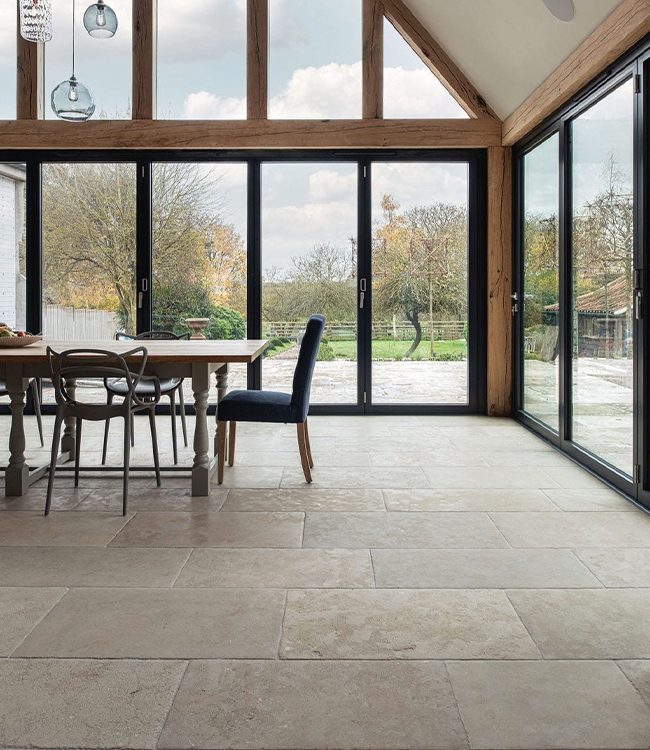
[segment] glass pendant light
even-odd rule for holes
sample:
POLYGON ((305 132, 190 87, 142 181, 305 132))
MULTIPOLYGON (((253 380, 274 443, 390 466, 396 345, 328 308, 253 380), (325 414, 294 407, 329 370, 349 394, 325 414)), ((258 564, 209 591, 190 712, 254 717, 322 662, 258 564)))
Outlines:
POLYGON ((109 38, 113 37, 117 30, 118 22, 116 14, 109 6, 105 5, 104 0, 97 0, 97 2, 89 6, 85 12, 83 19, 84 25, 90 36, 97 38, 109 38))
POLYGON ((33 42, 46 42, 51 40, 52 36, 52 5, 51 0, 20 0, 20 31, 21 35, 25 40, 33 42))
POLYGON ((75 4, 73 0, 72 27, 72 74, 69 79, 62 82, 51 92, 51 107, 58 118, 70 121, 86 121, 92 116, 95 110, 95 105, 90 91, 85 85, 77 81, 75 74, 75 4))

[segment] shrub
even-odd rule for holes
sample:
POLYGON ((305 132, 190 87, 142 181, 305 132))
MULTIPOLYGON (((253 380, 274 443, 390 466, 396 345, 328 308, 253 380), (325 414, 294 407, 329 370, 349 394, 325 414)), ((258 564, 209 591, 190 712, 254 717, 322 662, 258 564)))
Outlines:
POLYGON ((336 359, 335 353, 333 349, 327 340, 323 339, 320 346, 317 358, 318 361, 332 361, 336 359))

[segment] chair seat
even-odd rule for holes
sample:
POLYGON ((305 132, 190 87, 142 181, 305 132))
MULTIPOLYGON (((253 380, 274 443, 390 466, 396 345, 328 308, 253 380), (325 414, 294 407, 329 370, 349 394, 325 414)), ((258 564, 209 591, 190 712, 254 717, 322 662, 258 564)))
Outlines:
MULTIPOLYGON (((138 396, 145 397, 149 396, 153 397, 156 393, 155 385, 153 380, 142 379, 136 386, 135 391, 138 396)), ((125 396, 128 392, 128 385, 124 379, 109 379, 106 386, 108 390, 117 395, 125 396)), ((170 392, 177 388, 181 382, 182 378, 159 379, 161 394, 165 394, 170 392)))
POLYGON ((218 420, 225 421, 241 421, 283 423, 295 423, 291 408, 291 394, 272 391, 244 390, 236 390, 229 393, 218 403, 218 420))

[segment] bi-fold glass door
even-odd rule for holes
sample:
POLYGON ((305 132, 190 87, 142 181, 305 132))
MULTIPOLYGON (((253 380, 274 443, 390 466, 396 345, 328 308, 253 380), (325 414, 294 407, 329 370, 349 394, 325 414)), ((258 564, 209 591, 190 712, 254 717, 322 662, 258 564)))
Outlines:
POLYGON ((645 266, 642 203, 643 185, 642 60, 624 65, 609 81, 563 114, 518 155, 519 275, 515 319, 518 343, 518 407, 523 420, 612 484, 647 504, 647 464, 644 446, 644 357, 643 334, 645 266))

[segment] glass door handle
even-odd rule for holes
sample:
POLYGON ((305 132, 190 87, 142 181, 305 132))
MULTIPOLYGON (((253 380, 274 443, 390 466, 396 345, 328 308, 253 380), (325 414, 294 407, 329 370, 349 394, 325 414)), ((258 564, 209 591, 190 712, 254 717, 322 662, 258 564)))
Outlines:
POLYGON ((360 292, 359 304, 359 308, 362 309, 364 308, 364 304, 365 292, 361 291, 363 292, 360 292))

